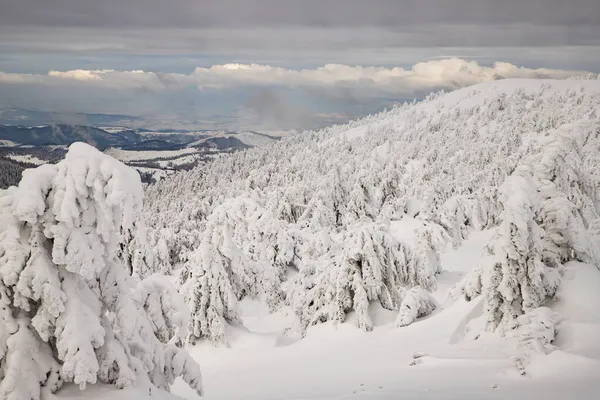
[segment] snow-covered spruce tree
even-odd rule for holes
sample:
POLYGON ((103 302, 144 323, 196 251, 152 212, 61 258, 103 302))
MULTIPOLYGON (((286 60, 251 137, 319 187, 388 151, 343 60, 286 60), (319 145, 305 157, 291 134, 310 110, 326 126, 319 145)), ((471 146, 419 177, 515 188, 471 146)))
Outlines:
MULTIPOLYGON (((373 324, 368 312, 370 301, 377 301, 385 308, 391 310, 399 310, 407 292, 405 288, 418 286, 426 290, 434 289, 436 284, 434 275, 439 269, 439 258, 427 256, 418 249, 410 246, 396 239, 384 224, 362 222, 344 232, 342 241, 333 240, 336 251, 340 255, 331 257, 325 254, 311 261, 305 256, 304 266, 296 276, 292 291, 288 295, 288 299, 299 318, 301 331, 314 324, 327 321, 343 322, 350 311, 355 310, 357 326, 367 331, 372 330, 373 324)), ((427 247, 428 243, 425 239, 422 243, 427 247)), ((427 315, 425 311, 418 316, 427 315)))
POLYGON ((249 198, 239 198, 226 202, 213 212, 208 220, 202 241, 198 249, 191 254, 189 261, 185 264, 180 276, 181 290, 187 301, 190 311, 189 340, 193 341, 197 338, 208 338, 218 344, 228 344, 226 328, 230 324, 236 325, 240 323, 237 313, 237 302, 247 296, 254 298, 264 296, 270 307, 274 309, 283 302, 283 293, 281 287, 283 272, 291 256, 286 235, 279 237, 277 225, 269 212, 258 206, 257 202, 249 198))
MULTIPOLYGON (((219 248, 224 239, 217 230, 214 235, 210 235, 191 256, 183 268, 180 275, 181 291, 184 295, 190 311, 189 334, 188 340, 193 343, 195 339, 204 337, 212 340, 216 344, 220 343, 227 344, 226 327, 230 324, 239 324, 237 309, 237 296, 233 283, 236 278, 231 276, 233 272, 230 265, 231 261, 224 256, 219 248)), ((219 228, 207 227, 211 231, 219 228)))
POLYGON ((82 143, 72 144, 64 160, 55 165, 47 165, 25 171, 18 187, 12 187, 0 194, 0 398, 10 400, 40 400, 42 387, 54 392, 66 382, 72 382, 84 389, 88 383, 100 381, 122 387, 138 384, 145 385, 145 381, 167 390, 177 376, 181 376, 198 394, 202 392, 199 367, 184 350, 176 346, 185 319, 181 319, 181 310, 174 312, 178 302, 170 300, 177 296, 154 279, 137 283, 130 275, 129 268, 120 257, 127 238, 135 231, 136 217, 141 208, 142 190, 139 174, 121 163, 82 143))
POLYGON ((500 201, 503 206, 502 221, 494 241, 489 245, 491 253, 497 257, 482 279, 485 302, 485 314, 488 319, 488 330, 494 330, 500 326, 503 330, 513 328, 517 318, 524 312, 535 309, 543 304, 546 298, 554 294, 558 286, 558 271, 545 265, 542 259, 544 230, 538 225, 535 218, 540 206, 540 199, 529 170, 524 167, 519 167, 500 188, 500 201))
MULTIPOLYGON (((531 143, 534 151, 516 168, 499 189, 500 221, 496 236, 487 246, 489 257, 457 288, 469 299, 483 294, 487 329, 505 334, 516 334, 519 338, 530 335, 522 332, 541 332, 543 347, 547 348, 554 336, 554 317, 550 317, 544 306, 555 294, 559 285, 562 267, 567 261, 575 260, 600 265, 598 254, 600 238, 596 229, 598 225, 597 191, 600 186, 600 178, 593 171, 585 168, 586 164, 597 165, 599 158, 597 152, 590 152, 585 149, 596 148, 600 143, 597 124, 582 122, 572 125, 564 125, 531 143), (526 325, 540 323, 539 327, 526 325)), ((525 340, 520 344, 523 355, 533 350, 524 348, 537 341, 525 340)), ((527 356, 518 358, 519 368, 523 369, 527 356)))

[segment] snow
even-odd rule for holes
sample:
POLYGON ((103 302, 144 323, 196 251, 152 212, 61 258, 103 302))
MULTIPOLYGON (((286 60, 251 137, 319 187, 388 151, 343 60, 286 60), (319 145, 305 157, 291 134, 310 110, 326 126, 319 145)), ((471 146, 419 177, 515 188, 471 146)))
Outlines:
POLYGON ((481 231, 471 235, 461 246, 454 250, 445 252, 441 254, 441 262, 443 270, 436 278, 438 286, 434 295, 438 302, 443 303, 447 299, 449 290, 469 272, 476 268, 483 254, 484 247, 492 238, 495 234, 495 230, 489 229, 490 230, 481 231))
MULTIPOLYGON (((598 184, 597 121, 600 83, 508 80, 471 87, 339 126, 298 136, 267 147, 236 154, 165 181, 150 192, 148 220, 164 233, 175 262, 184 262, 202 280, 222 264, 225 272, 199 285, 229 292, 216 297, 211 318, 201 315, 199 306, 190 314, 207 328, 204 338, 227 337, 231 348, 217 347, 202 341, 190 351, 202 365, 208 399, 246 398, 255 399, 426 398, 588 398, 599 389, 597 322, 581 321, 570 311, 583 303, 595 308, 600 301, 588 292, 598 289, 582 287, 578 273, 598 278, 597 261, 598 223, 594 190, 598 184), (271 314, 264 303, 248 300, 244 292, 271 281, 267 272, 274 262, 291 264, 299 272, 280 283, 288 305, 271 314), (573 292, 567 282, 572 263, 568 263, 565 288, 559 287, 562 264, 575 259, 587 262, 576 267, 573 292), (306 325, 303 338, 298 337, 294 317, 306 325), (201 245, 206 247, 200 258, 185 259, 201 245), (172 232, 186 232, 183 240, 172 232), (211 328, 215 312, 219 323, 211 328), (399 276, 400 285, 388 277, 399 276)), ((190 304, 206 305, 208 300, 188 295, 190 304)), ((175 393, 191 399, 195 397, 177 386, 175 393)), ((286 275, 286 266, 272 273, 286 275)), ((582 314, 597 315, 593 309, 582 314)))
POLYGON ((6 157, 11 159, 15 161, 29 163, 37 165, 42 165, 48 163, 48 161, 40 159, 32 155, 26 154, 28 155, 22 155, 10 154, 6 156, 6 157))
MULTIPOLYGON (((150 315, 157 338, 181 340, 186 325, 191 355, 201 365, 207 399, 288 400, 379 399, 592 399, 600 390, 600 288, 599 227, 596 190, 600 186, 597 125, 599 83, 510 80, 476 86, 350 123, 223 158, 192 171, 169 178, 147 191, 145 222, 152 226, 147 237, 139 234, 127 247, 135 277, 170 270, 182 262, 180 279, 154 276, 131 293, 150 315), (181 302, 169 288, 168 279, 180 285, 181 302), (187 303, 190 314, 177 304, 187 303)), ((45 199, 24 180, 19 188, 24 207, 15 209, 25 222, 41 218, 45 199)), ((93 305, 61 279, 67 298, 66 307, 93 305)), ((172 393, 186 399, 198 399, 196 393, 177 380, 172 393)), ((33 255, 44 251, 39 230, 30 237, 33 255)), ((149 397, 143 384, 127 393, 130 398, 149 397)), ((98 384, 90 392, 98 398, 114 398, 98 384)), ((13 351, 13 359, 30 360, 24 346, 13 351)), ((5 234, 8 245, 24 235, 17 230, 5 234)), ((53 166, 39 167, 38 175, 55 171, 53 166)), ((79 273, 94 274, 94 261, 79 273)), ((154 370, 152 377, 161 383, 161 371, 154 370)), ((76 397, 70 388, 58 396, 76 397)), ((184 372, 187 382, 200 383, 184 372)), ((64 342, 58 346, 74 346, 78 343, 64 342)), ((12 322, 12 313, 0 314, 12 322)))
POLYGON ((126 260, 123 253, 134 234, 142 231, 137 217, 142 207, 143 191, 139 175, 132 169, 86 144, 78 142, 70 145, 64 160, 24 171, 20 184, 0 193, 0 343, 0 399, 39 399, 41 390, 57 391, 66 383, 74 383, 82 389, 99 381, 121 388, 133 386, 141 387, 150 380, 154 386, 167 389, 179 375, 200 394, 202 386, 199 366, 177 344, 182 342, 189 315, 183 300, 167 279, 152 275, 142 280, 127 273, 130 267, 137 272, 142 262, 138 254, 131 255, 132 261, 126 260))
MULTIPOLYGON (((588 91, 580 81, 558 82, 555 88, 550 82, 506 81, 472 88, 451 96, 433 95, 424 102, 404 106, 344 125, 308 133, 264 147, 225 157, 167 180, 147 191, 149 226, 168 233, 165 242, 171 263, 184 262, 206 241, 214 248, 206 251, 225 256, 202 261, 206 270, 215 262, 227 264, 248 259, 228 272, 238 298, 257 288, 246 283, 264 274, 257 283, 272 282, 278 288, 287 271, 285 263, 290 263, 301 273, 291 286, 299 287, 283 296, 300 316, 302 327, 328 320, 342 321, 352 309, 361 315, 359 325, 370 330, 368 302, 376 299, 390 309, 397 309, 413 285, 434 288, 439 265, 438 247, 448 240, 457 247, 471 231, 501 226, 499 237, 489 249, 489 257, 473 279, 466 297, 486 296, 486 313, 490 329, 511 329, 518 316, 543 305, 559 286, 559 265, 571 259, 597 260, 596 209, 592 187, 599 182, 594 172, 600 162, 595 124, 591 119, 600 104, 596 83, 592 82, 588 91), (404 216, 422 221, 414 240, 395 234, 398 219, 404 216), (227 254, 226 240, 234 243, 237 251, 227 254), (463 100, 473 105, 463 109, 457 105, 463 100), (524 302, 512 302, 523 293, 524 302), (248 272, 249 265, 257 265, 256 271, 248 272)), ((538 322, 543 313, 530 319, 538 322)), ((204 275, 196 271, 194 280, 204 275)))
POLYGON ((178 150, 143 151, 125 150, 114 148, 105 149, 105 153, 121 161, 125 162, 138 161, 153 160, 159 158, 175 158, 186 155, 192 154, 197 152, 197 150, 193 148, 185 148, 178 150))
POLYGON ((56 394, 48 393, 44 394, 43 400, 60 400, 64 399, 73 400, 86 400, 90 399, 99 400, 134 400, 147 398, 154 400, 181 400, 176 396, 156 388, 151 389, 144 387, 127 388, 120 390, 115 390, 114 386, 102 384, 94 384, 87 387, 85 391, 81 391, 76 385, 68 385, 56 394))
MULTIPOLYGON (((214 347, 206 343, 191 349, 193 357, 200 362, 206 384, 205 400, 236 399, 267 400, 399 399, 532 399, 592 399, 600 388, 600 346, 597 339, 600 334, 600 291, 600 271, 589 265, 571 262, 568 266, 568 279, 560 291, 561 300, 552 308, 564 316, 561 325, 567 332, 554 343, 560 348, 547 356, 534 360, 529 378, 518 376, 511 359, 516 343, 510 339, 492 335, 473 340, 464 335, 464 327, 481 313, 480 303, 460 300, 437 311, 433 315, 405 328, 394 328, 392 316, 385 317, 386 310, 379 310, 383 324, 377 324, 372 332, 366 333, 356 329, 350 320, 340 325, 324 324, 310 328, 306 337, 299 341, 281 336, 287 322, 285 315, 270 315, 264 305, 254 301, 242 301, 241 312, 247 331, 239 330, 230 348, 214 347)), ((435 294, 436 298, 443 299, 450 285, 455 283, 479 261, 485 244, 491 239, 492 231, 474 233, 461 247, 442 253, 442 282, 435 294)), ((198 398, 180 382, 174 386, 173 393, 189 400, 198 398)))
POLYGON ((248 146, 253 147, 263 146, 275 142, 280 138, 278 136, 265 134, 249 131, 237 131, 235 132, 205 132, 205 134, 209 135, 209 138, 203 138, 194 142, 190 143, 189 146, 194 146, 199 145, 205 142, 211 138, 235 138, 239 140, 244 144, 248 146))
MULTIPOLYGON (((139 134, 143 136, 147 136, 166 135, 164 136, 181 134, 181 132, 177 131, 140 131, 139 134)), ((203 136, 209 134, 216 131, 207 131, 202 130, 200 131, 185 131, 186 136, 187 135, 199 136, 203 136)))
POLYGON ((0 140, 0 147, 14 147, 18 145, 16 143, 9 140, 0 140))
POLYGON ((569 317, 559 323, 560 333, 555 344, 565 352, 600 362, 600 313, 598 306, 600 302, 600 275, 597 268, 593 266, 576 262, 571 262, 566 265, 565 278, 558 292, 559 299, 552 308, 561 315, 565 315, 569 317))
POLYGON ((175 172, 173 171, 146 167, 132 166, 134 169, 141 173, 151 173, 156 180, 165 178, 175 172))
POLYGON ((238 139, 246 145, 251 146, 263 146, 273 142, 277 140, 277 138, 266 135, 258 134, 254 132, 242 131, 244 132, 237 132, 232 135, 225 135, 234 137, 238 139))
POLYGON ((155 161, 163 168, 165 168, 171 166, 176 166, 191 163, 198 159, 198 154, 193 154, 177 158, 168 160, 161 160, 155 161))
POLYGON ((483 104, 487 101, 496 97, 500 94, 510 94, 519 91, 525 93, 536 93, 546 87, 551 87, 552 91, 547 91, 546 96, 551 96, 553 91, 564 91, 569 90, 580 91, 584 90, 590 93, 600 93, 600 80, 586 80, 582 81, 570 80, 538 79, 520 79, 516 78, 489 82, 467 87, 447 93, 432 103, 426 103, 417 105, 417 107, 424 111, 434 111, 440 107, 466 109, 483 104))
POLYGON ((125 127, 112 127, 102 126, 97 128, 113 134, 129 130, 129 128, 125 127))
POLYGON ((418 230, 422 227, 422 222, 414 218, 406 216, 398 221, 392 221, 390 224, 390 232, 398 239, 410 243, 415 243, 417 239, 417 234, 418 230))
MULTIPOLYGON (((517 78, 488 82, 456 90, 442 95, 438 94, 432 96, 438 96, 434 101, 417 103, 414 108, 415 112, 433 113, 457 109, 463 110, 479 106, 501 95, 509 95, 518 91, 529 94, 538 92, 545 88, 552 88, 546 92, 544 96, 549 96, 556 92, 569 90, 580 91, 585 91, 589 93, 600 93, 600 80, 587 80, 583 81, 569 80, 537 79, 521 79, 517 78)), ((358 126, 346 129, 342 136, 347 140, 351 141, 368 136, 369 130, 376 130, 381 127, 392 124, 398 129, 404 125, 404 121, 396 119, 379 121, 375 123, 368 124, 363 121, 357 121, 358 126)), ((333 138, 323 142, 321 146, 328 146, 333 138)), ((598 108, 600 113, 600 104, 598 108)))

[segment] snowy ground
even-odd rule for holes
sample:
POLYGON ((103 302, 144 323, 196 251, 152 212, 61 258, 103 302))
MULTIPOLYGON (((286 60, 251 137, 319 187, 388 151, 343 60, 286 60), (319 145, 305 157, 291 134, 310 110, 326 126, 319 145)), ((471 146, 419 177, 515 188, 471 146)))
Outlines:
POLYGON ((0 147, 14 147, 18 145, 16 143, 9 140, 0 140, 0 147))
POLYGON ((174 173, 174 171, 152 168, 145 167, 133 166, 134 169, 141 173, 151 173, 156 180, 162 179, 174 173))
POLYGON ((189 155, 197 152, 197 149, 191 148, 185 148, 178 150, 125 150, 114 148, 105 149, 105 153, 121 161, 127 162, 130 161, 136 161, 153 160, 159 158, 174 158, 189 155))
MULTIPOLYGON (((404 328, 394 327, 396 313, 376 308, 371 309, 376 326, 373 332, 366 333, 354 327, 351 315, 346 323, 339 325, 324 324, 311 328, 304 339, 284 335, 285 328, 291 324, 292 318, 284 313, 273 315, 260 302, 244 300, 241 311, 246 326, 232 331, 232 347, 216 348, 205 342, 190 351, 202 367, 206 400, 324 400, 361 399, 373 400, 448 399, 467 400, 496 399, 593 400, 600 391, 600 294, 600 272, 593 266, 577 263, 569 263, 560 292, 560 299, 551 307, 562 316, 556 342, 557 350, 547 355, 537 355, 529 367, 529 377, 520 376, 511 358, 516 352, 516 342, 492 334, 480 336, 476 341, 468 335, 468 324, 483 312, 481 300, 468 303, 462 299, 442 307, 432 315, 404 328)), ((437 277, 439 284, 435 297, 442 303, 446 298, 449 289, 477 264, 485 244, 493 235, 492 230, 474 234, 459 248, 442 254, 443 273, 437 277)), ((56 396, 46 395, 48 400, 70 399, 120 400, 148 398, 162 400, 174 400, 174 396, 155 390, 150 393, 147 387, 116 391, 110 386, 96 385, 81 393, 76 387, 65 388, 56 396)), ((174 395, 191 400, 200 398, 179 380, 172 389, 174 395)), ((415 223, 403 222, 407 239, 415 223)))
POLYGON ((46 164, 48 161, 43 160, 31 155, 27 154, 28 155, 22 155, 10 154, 6 156, 6 157, 11 159, 15 161, 28 163, 38 165, 46 164))
MULTIPOLYGON (((228 399, 267 400, 386 399, 595 399, 600 390, 600 294, 600 272, 590 265, 568 264, 568 271, 561 290, 561 300, 552 307, 566 317, 559 325, 558 350, 546 356, 537 356, 530 367, 530 377, 520 377, 511 359, 517 344, 509 339, 491 335, 474 340, 464 333, 469 321, 481 314, 481 300, 468 303, 461 299, 436 311, 433 315, 405 328, 394 327, 395 312, 374 309, 376 329, 366 334, 354 327, 352 320, 337 326, 327 324, 311 328, 304 339, 284 337, 283 332, 290 320, 283 315, 268 315, 267 310, 258 303, 245 302, 242 311, 247 331, 237 330, 231 348, 214 348, 207 343, 190 350, 202 366, 206 400, 228 399), (418 353, 425 354, 413 362, 413 356, 418 353)), ((444 300, 450 287, 475 266, 485 244, 491 237, 491 231, 476 233, 458 249, 446 252, 442 257, 444 271, 439 277, 439 285, 436 297, 440 302, 444 300)), ((186 399, 199 398, 179 381, 172 392, 186 399)))
POLYGON ((208 140, 216 138, 233 138, 237 139, 247 146, 254 147, 264 146, 279 140, 279 136, 273 136, 266 134, 248 131, 241 131, 239 132, 210 132, 210 137, 201 139, 197 141, 190 143, 189 146, 194 146, 202 144, 208 140))

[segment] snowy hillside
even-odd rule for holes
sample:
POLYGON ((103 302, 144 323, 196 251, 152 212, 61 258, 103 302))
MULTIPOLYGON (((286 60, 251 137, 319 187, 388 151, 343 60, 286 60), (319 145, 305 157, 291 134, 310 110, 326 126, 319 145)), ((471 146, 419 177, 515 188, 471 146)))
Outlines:
POLYGON ((179 172, 144 190, 135 170, 84 143, 72 143, 64 160, 25 171, 19 186, 0 191, 0 398, 13 400, 106 399, 240 399, 254 400, 413 399, 596 399, 600 385, 600 81, 503 80, 441 94, 345 125, 289 137, 260 147, 222 155, 187 172, 179 172))
POLYGON ((245 379, 243 394, 249 398, 336 398, 356 395, 360 398, 397 398, 401 392, 416 398, 441 398, 454 388, 466 398, 523 398, 545 386, 560 399, 558 369, 569 364, 569 378, 581 383, 572 398, 586 399, 599 386, 593 379, 600 363, 593 335, 600 333, 595 311, 583 327, 573 312, 587 279, 598 280, 599 252, 600 81, 503 80, 439 95, 346 125, 300 135, 266 146, 222 157, 209 164, 172 177, 147 189, 145 207, 148 236, 135 244, 146 256, 138 271, 143 275, 154 270, 174 272, 190 308, 189 342, 200 346, 192 352, 204 361, 206 381, 217 381, 213 398, 235 398, 236 388, 226 384, 228 370, 245 379), (427 386, 426 379, 448 373, 448 380, 427 386), (284 363, 292 357, 301 357, 292 375, 284 363), (238 350, 211 349, 203 338, 238 350), (532 380, 520 381, 519 375, 531 376, 532 380), (378 377, 367 380, 367 370, 378 377), (273 381, 288 383, 267 387, 273 381), (507 391, 493 391, 497 384, 507 391))

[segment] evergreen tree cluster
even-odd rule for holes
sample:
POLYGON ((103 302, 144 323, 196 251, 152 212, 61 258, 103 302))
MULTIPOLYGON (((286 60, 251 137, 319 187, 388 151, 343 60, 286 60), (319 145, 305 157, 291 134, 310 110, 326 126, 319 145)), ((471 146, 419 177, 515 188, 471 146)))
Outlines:
POLYGON ((302 333, 311 325, 327 321, 343 322, 349 312, 356 312, 358 325, 367 331, 372 328, 368 305, 374 302, 398 313, 398 325, 404 326, 438 307, 430 296, 440 269, 439 253, 447 246, 457 246, 474 230, 493 229, 497 232, 483 264, 453 291, 470 299, 483 295, 488 330, 505 332, 518 324, 519 317, 544 305, 554 294, 560 281, 561 265, 570 260, 584 260, 598 265, 598 200, 600 155, 599 90, 595 81, 506 81, 489 83, 446 94, 436 94, 419 103, 406 104, 349 124, 306 133, 263 147, 221 158, 147 188, 144 214, 148 227, 146 246, 155 252, 148 271, 181 269, 180 286, 191 310, 189 335, 226 343, 226 325, 239 323, 236 304, 245 297, 263 297, 274 310, 284 305, 294 310, 302 333), (414 228, 414 238, 406 238, 400 233, 408 224, 414 228))

